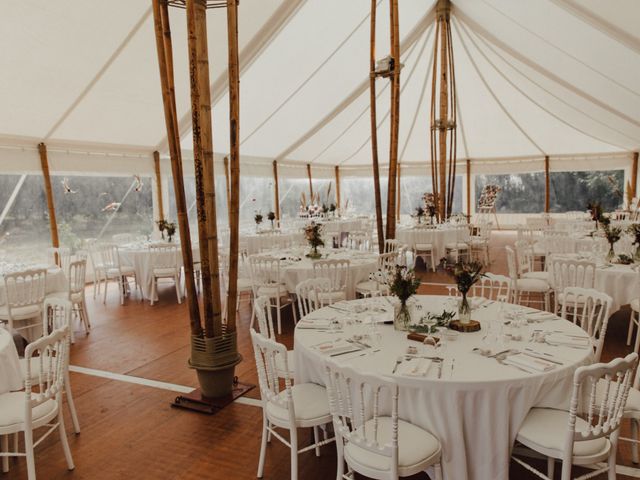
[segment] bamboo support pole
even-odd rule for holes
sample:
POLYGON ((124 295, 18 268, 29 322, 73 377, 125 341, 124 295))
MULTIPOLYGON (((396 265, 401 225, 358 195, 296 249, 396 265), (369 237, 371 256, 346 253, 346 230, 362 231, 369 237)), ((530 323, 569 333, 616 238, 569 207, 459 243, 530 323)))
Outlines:
POLYGON ((228 296, 227 304, 228 308, 227 321, 227 332, 235 332, 236 328, 235 315, 237 300, 238 263, 239 249, 239 207, 240 173, 240 126, 239 117, 240 113, 239 98, 240 93, 239 84, 238 37, 238 0, 228 0, 227 9, 228 55, 230 118, 230 156, 231 196, 230 223, 230 262, 228 296))
POLYGON ((280 218, 280 208, 279 189, 278 170, 277 166, 277 162, 275 159, 273 162, 274 192, 274 207, 276 218, 279 222, 280 218))
POLYGON ((335 171, 336 194, 336 202, 338 211, 341 207, 341 188, 340 175, 339 166, 336 165, 334 169, 335 171))
POLYGON ((631 176, 631 184, 632 196, 634 199, 637 195, 637 186, 638 172, 638 168, 639 152, 635 151, 637 152, 633 152, 633 156, 631 176))
POLYGON ((372 161, 375 205, 376 221, 376 225, 378 241, 379 253, 384 253, 384 236, 381 199, 380 180, 378 154, 377 129, 377 109, 376 105, 375 68, 376 13, 377 4, 375 0, 371 0, 370 29, 370 78, 369 82, 370 98, 371 143, 372 151, 372 161))
POLYGON ((471 220, 471 206, 472 202, 471 195, 471 163, 470 159, 466 159, 466 202, 467 220, 470 224, 471 220))
POLYGON ((156 190, 158 210, 158 218, 161 220, 165 218, 163 201, 162 182, 161 170, 160 163, 160 155, 158 151, 153 152, 154 161, 154 165, 156 185, 156 190))
POLYGON ((444 15, 440 17, 440 49, 439 112, 440 127, 438 131, 438 152, 439 196, 438 207, 440 220, 442 221, 446 218, 447 182, 447 131, 446 124, 448 116, 448 80, 447 57, 447 23, 444 15))
POLYGON ((310 199, 310 203, 313 203, 313 199, 314 195, 313 188, 312 180, 311 165, 309 164, 306 165, 307 169, 307 173, 309 185, 310 199))
POLYGON ((225 178, 226 193, 227 215, 229 215, 230 209, 230 195, 231 197, 230 188, 229 165, 229 160, 227 156, 225 156, 223 161, 225 178))
POLYGON ((194 161, 196 188, 196 201, 201 268, 203 311, 205 336, 209 338, 218 337, 222 334, 222 317, 218 257, 217 221, 216 216, 213 156, 213 145, 207 36, 206 15, 206 2, 199 0, 187 0, 186 4, 190 79, 194 161))
POLYGON ((398 0, 390 0, 390 32, 391 54, 394 61, 394 69, 391 78, 390 129, 390 139, 388 185, 387 205, 386 238, 391 239, 395 238, 396 222, 396 187, 398 163, 398 147, 399 125, 400 99, 400 71, 401 67, 400 58, 399 35, 399 23, 398 0))
POLYGON ((549 213, 550 209, 550 184, 549 161, 549 156, 545 156, 544 160, 545 178, 545 213, 549 213))
MULTIPOLYGON (((54 200, 50 176, 47 151, 46 145, 43 143, 38 144, 38 148, 41 164, 43 176, 45 193, 47 202, 50 230, 52 245, 55 249, 59 247, 59 240, 57 226, 54 200)), ((58 260, 56 257, 56 263, 58 260)))
POLYGON ((185 194, 181 155, 175 103, 175 93, 173 79, 173 63, 171 37, 169 25, 168 10, 166 0, 152 0, 155 35, 165 121, 170 154, 178 223, 182 254, 190 322, 191 334, 199 337, 202 333, 198 299, 195 288, 195 282, 193 274, 193 260, 185 194))
POLYGON ((396 204, 396 223, 400 223, 401 200, 401 165, 402 164, 398 163, 397 174, 397 186, 396 191, 397 195, 396 204))

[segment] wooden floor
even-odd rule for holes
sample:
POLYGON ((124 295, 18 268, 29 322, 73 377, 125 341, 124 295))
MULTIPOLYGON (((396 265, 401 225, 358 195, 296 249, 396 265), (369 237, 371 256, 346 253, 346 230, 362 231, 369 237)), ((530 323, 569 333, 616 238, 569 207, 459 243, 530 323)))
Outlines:
MULTIPOLYGON (((210 416, 174 409, 169 405, 177 393, 165 388, 157 388, 89 374, 72 372, 71 379, 82 430, 80 435, 73 434, 68 413, 65 408, 65 418, 76 469, 68 472, 58 438, 53 436, 42 444, 36 452, 36 467, 39 479, 186 479, 255 479, 261 433, 261 410, 252 399, 234 403, 221 414, 210 416)), ((176 305, 173 287, 160 287, 160 301, 153 307, 133 296, 121 307, 114 290, 106 305, 92 299, 91 287, 87 291, 93 329, 88 337, 78 331, 71 355, 71 365, 125 376, 131 380, 148 379, 183 386, 197 387, 196 374, 187 367, 189 352, 189 332, 186 305, 176 305)), ((323 447, 320 459, 312 453, 301 454, 299 473, 300 480, 335 479, 336 454, 334 445, 323 447)), ((257 384, 248 331, 250 312, 247 303, 242 302, 239 323, 239 348, 245 359, 236 369, 241 381, 257 384)), ((264 479, 289 479, 289 450, 275 440, 269 445, 264 479)), ((611 319, 604 359, 623 354, 628 351, 625 343, 628 312, 621 312, 611 319)), ((506 265, 503 246, 516 240, 514 233, 496 232, 492 239, 492 272, 505 273, 506 265)), ((421 293, 446 293, 446 288, 435 284, 449 282, 445 275, 421 272, 423 281, 430 283, 421 287, 421 293)), ((26 479, 25 461, 11 462, 11 473, 0 475, 0 480, 26 479)), ((293 327, 292 319, 288 315, 282 324, 286 330, 281 340, 291 348, 293 327)), ((511 479, 536 478, 512 462, 511 479)), ((629 448, 625 445, 620 448, 619 464, 631 467, 629 448)), ((260 398, 257 387, 246 396, 250 399, 260 398)), ((303 442, 310 438, 309 433, 301 431, 303 442)), ((413 478, 428 478, 424 473, 413 478)), ((632 477, 619 475, 620 480, 632 477)), ((628 424, 623 431, 628 435, 628 424)))

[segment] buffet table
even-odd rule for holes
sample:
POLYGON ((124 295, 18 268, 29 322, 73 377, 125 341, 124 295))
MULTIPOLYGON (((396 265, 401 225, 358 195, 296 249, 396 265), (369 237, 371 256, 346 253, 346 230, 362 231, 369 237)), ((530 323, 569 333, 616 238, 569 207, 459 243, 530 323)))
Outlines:
MULTIPOLYGON (((523 340, 496 343, 492 351, 511 348, 521 352, 526 348, 554 360, 549 371, 523 370, 477 353, 474 348, 487 347, 483 339, 492 320, 494 332, 501 326, 499 304, 488 301, 473 312, 473 318, 481 322, 483 331, 459 334, 457 341, 444 341, 444 347, 435 351, 445 360, 438 365, 430 360, 406 359, 407 346, 414 345, 424 351, 427 347, 406 338, 406 332, 396 331, 392 325, 378 324, 372 328, 380 343, 372 348, 331 357, 322 345, 346 340, 346 319, 373 322, 389 319, 392 315, 389 300, 378 298, 338 303, 312 313, 297 325, 294 341, 296 368, 296 381, 325 384, 324 364, 329 359, 363 373, 395 377, 400 385, 399 417, 432 432, 442 443, 442 463, 445 480, 480 479, 487 480, 508 479, 510 455, 519 427, 532 407, 568 408, 571 393, 573 373, 579 365, 590 363, 593 354, 585 334, 578 326, 549 314, 522 307, 509 305, 505 307, 522 313, 524 317, 538 321, 523 328, 523 340), (551 332, 565 332, 585 339, 579 348, 527 342, 534 329, 551 332), (400 374, 404 362, 427 362, 423 375, 400 374), (319 325, 327 324, 327 319, 340 322, 341 331, 308 328, 313 320, 319 325), (403 362, 394 376, 398 358, 403 362)), ((417 296, 414 300, 421 312, 441 313, 449 300, 438 296, 417 296)), ((497 334, 496 338, 509 338, 497 334)))

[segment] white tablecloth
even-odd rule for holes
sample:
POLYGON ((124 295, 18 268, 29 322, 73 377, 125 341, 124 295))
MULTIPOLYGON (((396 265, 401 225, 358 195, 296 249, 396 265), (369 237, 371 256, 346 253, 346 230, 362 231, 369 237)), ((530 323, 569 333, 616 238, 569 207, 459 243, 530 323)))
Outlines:
POLYGON ((356 219, 322 220, 318 221, 323 224, 326 231, 328 232, 343 233, 347 233, 363 229, 363 219, 356 219))
MULTIPOLYGON (((511 342, 506 348, 522 348, 528 346, 539 352, 548 352, 564 364, 546 373, 528 373, 471 352, 473 347, 481 345, 485 331, 460 334, 458 340, 449 342, 444 353, 443 378, 437 379, 437 366, 433 363, 426 377, 400 377, 400 417, 432 432, 442 443, 444 477, 448 480, 472 479, 493 480, 508 479, 510 453, 518 430, 529 410, 534 406, 568 408, 571 393, 573 373, 577 367, 591 361, 590 349, 575 349, 536 343, 528 345, 524 342, 511 342)), ((386 376, 391 374, 397 357, 404 354, 408 345, 420 345, 406 339, 406 333, 395 331, 391 325, 381 325, 382 337, 381 351, 363 356, 359 353, 333 357, 339 363, 351 366, 358 371, 386 376)), ((338 337, 344 334, 296 328, 294 342, 297 382, 313 382, 325 385, 323 365, 327 357, 312 347, 318 343, 338 337)), ((566 331, 584 335, 580 328, 564 320, 557 319, 541 323, 529 328, 566 331)), ((423 306, 423 311, 442 312, 446 297, 420 296, 415 299, 423 306)), ((483 330, 489 320, 497 317, 497 304, 490 304, 475 311, 472 316, 483 324, 483 330)), ((308 318, 339 318, 347 316, 330 306, 311 314, 308 318)), ((337 304, 338 308, 358 303, 371 307, 375 305, 385 306, 385 300, 380 298, 337 304)), ((361 314, 365 318, 376 313, 366 312, 361 314)))
POLYGON ((457 230, 453 228, 446 228, 446 227, 430 230, 411 227, 397 229, 396 237, 400 242, 407 245, 413 249, 417 243, 425 243, 431 234, 432 235, 436 264, 441 258, 445 257, 447 244, 456 242, 457 230))
POLYGON ((0 394, 16 390, 23 388, 23 382, 18 355, 12 336, 8 331, 0 326, 0 394))
MULTIPOLYGON (((346 294, 348 299, 355 299, 355 288, 357 284, 368 279, 369 274, 377 270, 377 255, 367 252, 340 249, 338 250, 318 250, 328 255, 325 259, 347 259, 350 261, 348 282, 346 294)), ((287 259, 295 257, 301 259, 297 261, 283 260, 280 267, 281 271, 281 278, 290 292, 294 292, 297 285, 301 282, 310 278, 314 278, 314 261, 304 256, 309 252, 309 247, 272 251, 267 253, 273 256, 287 259)))
POLYGON ((241 241, 246 242, 248 254, 254 254, 269 249, 275 248, 285 244, 301 244, 304 240, 304 236, 302 232, 284 232, 280 233, 264 232, 266 233, 248 234, 241 235, 241 241))

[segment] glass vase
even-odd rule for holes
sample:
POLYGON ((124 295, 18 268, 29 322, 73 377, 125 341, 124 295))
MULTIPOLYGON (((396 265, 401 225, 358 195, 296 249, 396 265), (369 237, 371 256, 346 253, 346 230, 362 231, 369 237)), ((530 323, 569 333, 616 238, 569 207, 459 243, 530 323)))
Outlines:
POLYGON ((394 328, 399 331, 407 331, 411 323, 411 317, 409 309, 406 300, 401 300, 399 306, 396 310, 394 320, 394 328))
POLYGON ((466 292, 462 293, 462 297, 458 307, 458 319, 461 324, 465 325, 470 323, 471 317, 471 308, 468 301, 466 292))
POLYGON ((609 245, 609 250, 606 257, 607 261, 607 262, 612 263, 615 257, 614 245, 615 244, 611 243, 609 245))

